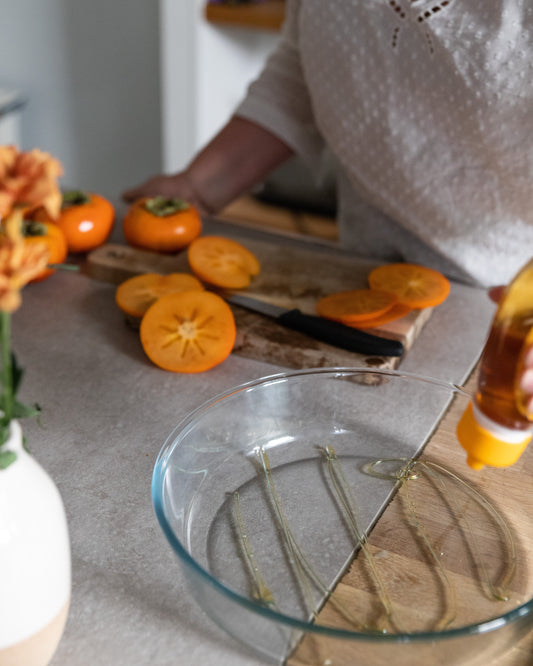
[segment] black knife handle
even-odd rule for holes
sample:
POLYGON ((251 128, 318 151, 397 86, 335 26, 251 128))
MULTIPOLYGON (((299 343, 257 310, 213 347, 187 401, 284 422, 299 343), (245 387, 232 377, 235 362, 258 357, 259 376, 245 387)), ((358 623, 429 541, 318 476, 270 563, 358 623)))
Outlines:
POLYGON ((362 354, 401 357, 405 350, 403 344, 399 341, 381 337, 317 316, 303 314, 299 309, 292 309, 278 316, 277 321, 285 327, 301 332, 321 341, 346 350, 362 354))

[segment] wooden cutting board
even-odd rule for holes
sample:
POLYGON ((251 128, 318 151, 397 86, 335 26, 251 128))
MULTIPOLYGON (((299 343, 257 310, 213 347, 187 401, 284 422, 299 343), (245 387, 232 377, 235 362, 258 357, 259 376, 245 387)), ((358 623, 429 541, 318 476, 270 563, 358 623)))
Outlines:
MULTIPOLYGON (((256 298, 287 308, 298 308, 306 314, 316 314, 316 302, 325 295, 339 291, 367 287, 367 275, 376 263, 350 257, 326 247, 302 245, 247 238, 241 242, 258 257, 262 270, 245 293, 256 298)), ((268 318, 232 305, 238 330, 234 353, 250 358, 293 369, 340 366, 368 366, 384 368, 396 368, 401 361, 401 357, 372 357, 343 350, 315 340, 303 334, 285 328, 268 318)), ((190 272, 185 251, 176 255, 165 255, 137 249, 121 244, 107 244, 89 253, 87 257, 86 270, 91 277, 111 283, 118 284, 129 277, 145 272, 155 272, 165 274, 172 272, 190 272)), ((432 312, 428 309, 413 311, 404 318, 367 332, 402 341, 408 353, 432 312)))

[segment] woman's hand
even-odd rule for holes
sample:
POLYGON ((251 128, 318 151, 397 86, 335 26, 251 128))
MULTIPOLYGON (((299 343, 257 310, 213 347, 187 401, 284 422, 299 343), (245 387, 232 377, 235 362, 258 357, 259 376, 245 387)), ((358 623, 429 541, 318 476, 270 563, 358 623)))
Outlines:
POLYGON ((213 214, 218 212, 236 198, 258 184, 274 169, 293 155, 292 149, 276 136, 264 128, 243 118, 233 117, 228 123, 194 158, 185 170, 174 175, 155 175, 140 185, 123 193, 122 198, 129 202, 144 196, 154 196, 175 197, 185 199, 195 206, 201 214, 213 214))
POLYGON ((143 197, 162 196, 166 198, 176 198, 184 200, 196 207, 200 214, 207 214, 211 212, 196 192, 190 179, 186 171, 172 175, 161 174, 153 176, 141 184, 129 190, 125 191, 122 195, 124 201, 131 203, 143 197))

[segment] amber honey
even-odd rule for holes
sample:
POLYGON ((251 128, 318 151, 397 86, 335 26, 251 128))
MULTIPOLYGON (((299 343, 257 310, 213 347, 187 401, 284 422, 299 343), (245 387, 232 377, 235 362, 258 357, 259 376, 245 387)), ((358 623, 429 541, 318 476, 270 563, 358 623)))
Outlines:
POLYGON ((526 359, 533 345, 533 259, 516 276, 504 291, 496 312, 482 353, 477 388, 474 400, 465 411, 457 426, 457 435, 460 443, 467 452, 467 464, 475 469, 481 469, 486 465, 501 467, 512 465, 519 459, 531 439, 533 428, 533 414, 531 410, 531 397, 521 389, 521 381, 526 365, 526 359))
POLYGON ((517 399, 517 375, 519 371, 519 361, 529 329, 521 320, 507 325, 494 325, 489 335, 481 361, 478 388, 476 394, 477 405, 484 414, 501 425, 513 429, 526 429, 529 425, 529 420, 519 411, 517 399))

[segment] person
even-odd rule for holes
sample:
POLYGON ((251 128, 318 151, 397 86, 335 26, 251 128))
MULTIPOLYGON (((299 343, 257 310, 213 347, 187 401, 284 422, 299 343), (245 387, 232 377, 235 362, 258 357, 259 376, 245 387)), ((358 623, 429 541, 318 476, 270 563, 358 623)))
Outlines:
POLYGON ((531 71, 533 60, 533 11, 527 3, 511 3, 506 0, 378 0, 326 2, 322 0, 286 0, 286 18, 278 45, 227 124, 181 173, 155 176, 124 193, 125 201, 152 194, 182 196, 198 206, 201 212, 214 214, 294 154, 317 161, 327 154, 335 166, 338 195, 338 220, 341 245, 354 253, 388 261, 405 260, 432 266, 455 280, 485 286, 507 283, 532 254, 533 245, 533 89, 531 71))
MULTIPOLYGON (((322 0, 287 0, 285 20, 279 43, 226 125, 193 159, 181 173, 156 175, 122 194, 126 201, 149 195, 177 196, 190 200, 203 214, 215 214, 231 201, 263 180, 271 171, 295 154, 313 162, 328 158, 335 164, 340 244, 352 253, 386 261, 407 261, 427 265, 460 282, 488 287, 508 283, 533 254, 533 9, 526 3, 514 3, 504 0, 378 0, 326 2, 322 0)), ((533 383, 533 372, 523 376, 533 383)))

